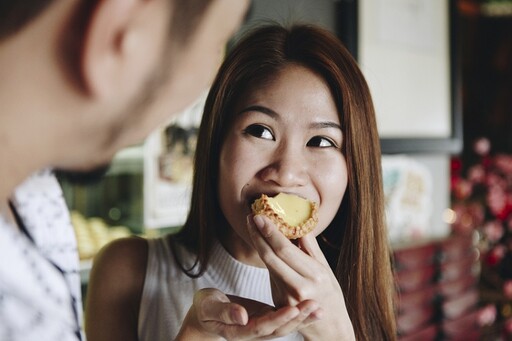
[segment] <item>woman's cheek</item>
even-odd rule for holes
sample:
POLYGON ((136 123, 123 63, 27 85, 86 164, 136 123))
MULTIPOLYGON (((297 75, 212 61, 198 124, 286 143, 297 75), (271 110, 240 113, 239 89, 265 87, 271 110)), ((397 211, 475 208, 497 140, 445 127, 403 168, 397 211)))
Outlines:
POLYGON ((340 207, 347 188, 348 181, 346 163, 344 158, 333 162, 332 158, 324 163, 320 163, 315 169, 317 169, 318 173, 315 177, 317 180, 317 188, 319 188, 321 201, 319 212, 319 227, 326 228, 334 218, 340 207))

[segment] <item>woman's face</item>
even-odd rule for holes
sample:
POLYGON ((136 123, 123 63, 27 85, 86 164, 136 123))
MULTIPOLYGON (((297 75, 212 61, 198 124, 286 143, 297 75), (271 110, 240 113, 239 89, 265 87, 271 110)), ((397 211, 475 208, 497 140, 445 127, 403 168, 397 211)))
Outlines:
POLYGON ((308 69, 297 65, 289 65, 276 76, 273 81, 248 92, 235 107, 235 117, 221 150, 220 163, 219 198, 222 211, 235 233, 251 246, 246 229, 251 203, 263 193, 272 196, 280 192, 295 194, 317 203, 319 207, 318 214, 319 222, 314 232, 317 236, 329 225, 339 208, 347 186, 347 170, 346 161, 341 149, 344 139, 336 106, 327 85, 323 79, 308 69))

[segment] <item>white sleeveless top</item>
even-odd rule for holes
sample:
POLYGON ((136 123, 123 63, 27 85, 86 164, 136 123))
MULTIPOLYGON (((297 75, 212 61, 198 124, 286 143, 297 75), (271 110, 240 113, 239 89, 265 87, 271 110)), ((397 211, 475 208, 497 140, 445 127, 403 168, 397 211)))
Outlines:
MULTIPOLYGON (((174 260, 167 237, 163 237, 155 239, 149 239, 147 270, 141 300, 138 325, 138 334, 139 340, 173 340, 178 333, 185 316, 189 309, 195 292, 202 288, 215 288, 227 294, 231 294, 256 300, 268 304, 273 304, 271 295, 270 282, 268 270, 244 264, 233 258, 222 246, 218 241, 215 240, 208 268, 200 278, 190 278, 179 269, 174 260)), ((176 250, 187 267, 191 267, 196 257, 183 247, 178 245, 176 250)), ((286 337, 274 339, 284 341, 303 340, 301 333, 293 333, 286 337)))

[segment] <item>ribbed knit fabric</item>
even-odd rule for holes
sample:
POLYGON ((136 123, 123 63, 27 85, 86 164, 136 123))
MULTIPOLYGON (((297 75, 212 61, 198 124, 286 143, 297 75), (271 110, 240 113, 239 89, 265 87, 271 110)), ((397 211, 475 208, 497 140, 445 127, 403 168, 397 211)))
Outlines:
MULTIPOLYGON (((192 302, 194 293, 201 288, 216 288, 225 293, 248 298, 269 304, 272 304, 269 275, 267 270, 244 264, 233 258, 222 246, 218 241, 214 242, 213 250, 209 266, 204 275, 196 279, 188 277, 177 267, 170 249, 170 244, 166 237, 149 240, 147 271, 142 295, 139 315, 138 330, 139 340, 173 340, 177 334, 184 318, 192 302)), ((195 259, 194 255, 187 251, 184 247, 176 246, 178 254, 187 266, 191 266, 195 259)), ((302 336, 297 332, 286 337, 274 339, 284 341, 303 340, 302 336)))

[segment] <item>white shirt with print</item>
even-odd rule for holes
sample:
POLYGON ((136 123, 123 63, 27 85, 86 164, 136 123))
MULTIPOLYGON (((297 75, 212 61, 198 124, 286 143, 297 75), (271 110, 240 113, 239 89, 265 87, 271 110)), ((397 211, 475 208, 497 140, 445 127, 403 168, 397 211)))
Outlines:
POLYGON ((80 340, 81 302, 79 265, 75 234, 71 225, 68 209, 64 200, 61 189, 51 170, 44 170, 33 175, 17 188, 12 197, 12 202, 33 241, 16 227, 12 225, 0 214, 0 340, 26 341, 35 340, 80 340))

